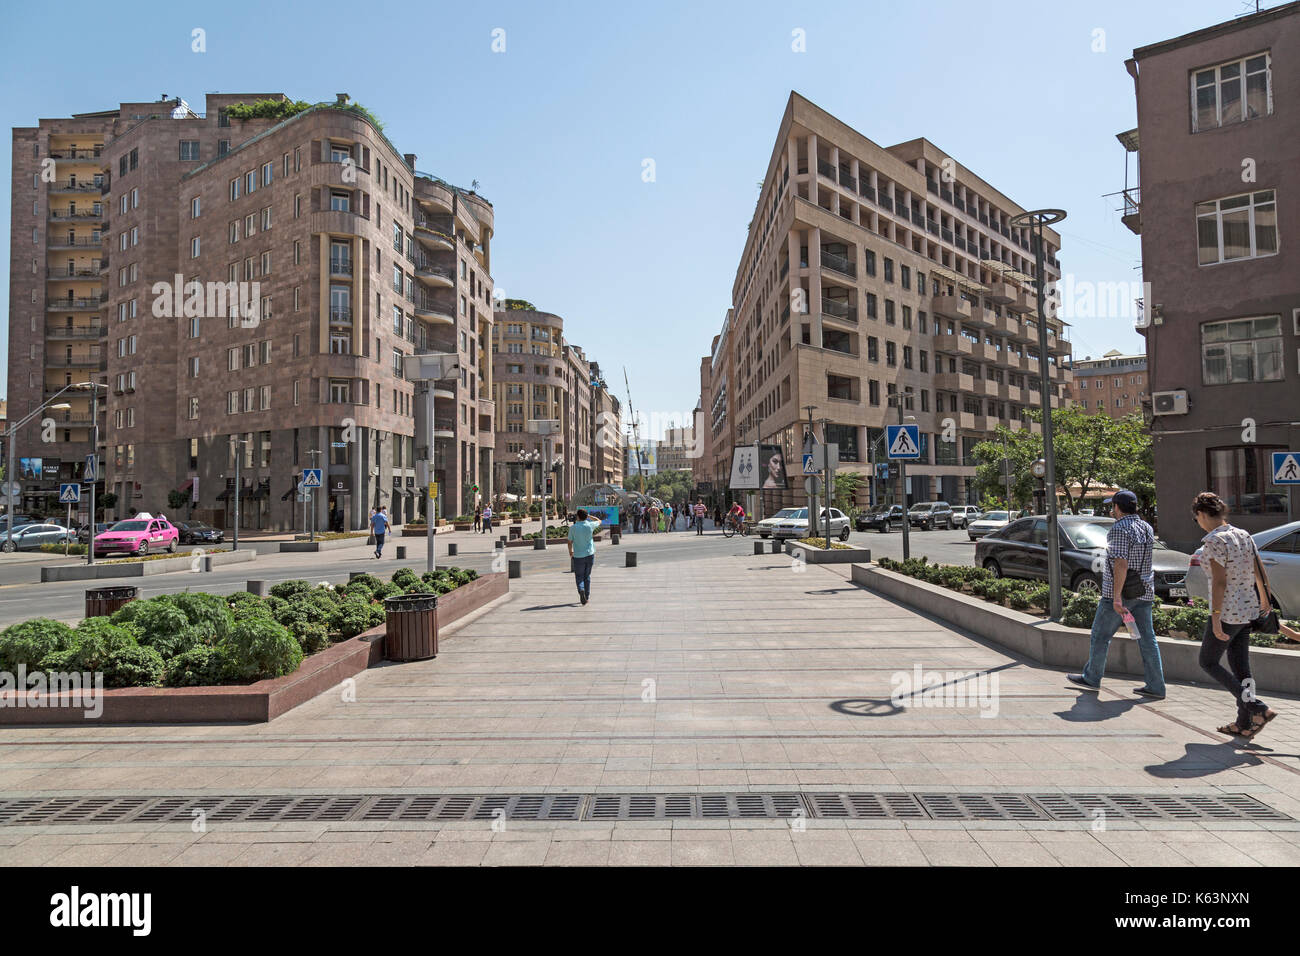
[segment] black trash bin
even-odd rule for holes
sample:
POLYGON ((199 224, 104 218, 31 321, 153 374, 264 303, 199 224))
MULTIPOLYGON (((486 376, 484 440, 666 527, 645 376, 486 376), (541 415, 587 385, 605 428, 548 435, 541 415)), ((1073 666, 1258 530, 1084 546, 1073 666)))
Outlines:
POLYGON ((395 661, 413 661, 437 657, 437 594, 418 593, 398 595, 385 599, 386 625, 384 644, 385 658, 395 661))
POLYGON ((109 616, 126 604, 137 599, 139 589, 135 586, 116 586, 85 590, 85 617, 109 616))

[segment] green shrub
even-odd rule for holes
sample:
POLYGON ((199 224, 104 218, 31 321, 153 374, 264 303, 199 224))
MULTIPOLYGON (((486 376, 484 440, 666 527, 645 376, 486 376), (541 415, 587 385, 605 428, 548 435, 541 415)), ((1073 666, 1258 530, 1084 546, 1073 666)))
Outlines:
POLYGON ((1003 578, 984 582, 984 595, 986 599, 997 603, 1001 603, 1007 600, 1012 594, 1025 591, 1026 587, 1024 582, 1012 579, 1003 578))
POLYGON ((1068 627, 1083 628, 1090 628, 1094 619, 1099 601, 1099 595, 1095 593, 1081 592, 1075 594, 1064 604, 1062 619, 1062 623, 1068 627))
POLYGON ((309 621, 301 624, 295 628, 290 628, 292 635, 298 642, 305 654, 312 654, 324 649, 330 645, 329 631, 323 623, 309 621))
POLYGON ((108 620, 117 625, 130 625, 138 631, 138 643, 142 646, 155 647, 165 659, 186 648, 178 647, 179 636, 191 623, 185 612, 174 601, 172 596, 163 596, 143 601, 134 601, 123 606, 108 620))
POLYGON ((209 625, 219 639, 223 637, 234 622, 225 598, 211 594, 186 592, 172 596, 173 604, 186 615, 190 625, 209 625))
POLYGON ((234 610, 242 606, 253 604, 261 604, 263 599, 247 591, 235 592, 226 596, 225 600, 229 609, 234 610))
POLYGON ((359 598, 368 601, 372 599, 374 588, 362 579, 358 578, 345 585, 342 592, 345 598, 359 598))
POLYGON ((348 639, 384 623, 386 615, 382 605, 356 600, 349 600, 344 602, 341 614, 338 621, 338 629, 341 639, 348 639))
POLYGON ((288 602, 289 606, 285 613, 321 623, 329 630, 335 630, 341 610, 341 604, 334 599, 333 592, 325 589, 316 589, 297 595, 294 599, 288 602))
POLYGON ((1170 629, 1187 632, 1189 638, 1201 638, 1210 619, 1208 604, 1199 607, 1194 605, 1180 609, 1174 615, 1174 619, 1170 629))
POLYGON ((314 586, 306 580, 297 579, 278 583, 270 588, 270 592, 272 596, 288 600, 298 595, 314 590, 314 586))
POLYGON ((1030 605, 1038 608, 1045 609, 1049 608, 1050 598, 1050 585, 1043 583, 1030 585, 1026 591, 1026 597, 1030 605))
POLYGON ((1032 588, 1023 584, 1022 585, 1009 591, 1006 595, 1006 602, 1009 607, 1013 609, 1024 611, 1028 610, 1031 605, 1031 597, 1032 588))
POLYGON ((255 619, 274 620, 273 613, 270 606, 264 602, 260 600, 254 602, 242 602, 232 608, 232 626, 240 622, 255 619))
POLYGON ((401 568, 392 575, 391 579, 392 583, 396 585, 404 591, 412 584, 420 581, 420 577, 412 568, 401 568))
POLYGON ((1255 632, 1250 635, 1250 645, 1255 646, 1269 648, 1276 646, 1278 635, 1272 634, 1255 632))
MULTIPOLYGON (((386 582, 377 587, 372 596, 374 600, 381 602, 387 598, 403 593, 403 588, 394 582, 386 582)), ((419 579, 415 578, 416 582, 419 583, 419 579)))
POLYGON ((1175 629, 1175 622, 1178 616, 1178 610, 1153 604, 1152 613, 1152 622, 1153 630, 1156 635, 1167 635, 1171 629, 1175 629))
POLYGON ((302 648, 287 629, 270 618, 251 617, 237 623, 219 646, 228 663, 226 670, 236 680, 258 680, 283 676, 296 670, 301 663, 303 656, 302 648))
POLYGON ((73 629, 64 623, 45 618, 36 618, 10 626, 0 633, 0 670, 15 672, 21 664, 31 671, 36 670, 49 655, 66 650, 72 645, 73 629))
POLYGON ((225 661, 219 646, 197 645, 166 662, 164 678, 166 685, 174 687, 218 685, 225 680, 225 661))
POLYGON ((165 673, 165 666, 163 657, 154 647, 135 645, 119 647, 109 653, 102 669, 105 687, 161 686, 165 673))
POLYGON ((421 580, 417 579, 414 583, 407 587, 403 592, 405 594, 431 593, 436 593, 433 587, 427 584, 421 580))
POLYGON ((66 657, 59 658, 59 663, 68 666, 50 669, 85 671, 104 671, 107 675, 111 659, 120 652, 140 646, 138 642, 139 630, 134 623, 121 624, 105 617, 92 617, 82 621, 75 630, 66 657))

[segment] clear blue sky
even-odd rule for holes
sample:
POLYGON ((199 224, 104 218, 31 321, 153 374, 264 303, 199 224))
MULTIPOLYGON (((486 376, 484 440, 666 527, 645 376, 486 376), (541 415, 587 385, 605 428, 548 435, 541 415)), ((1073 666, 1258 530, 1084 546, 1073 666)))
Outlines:
MULTIPOLYGON (((179 95, 201 110, 204 92, 276 91, 314 102, 345 92, 380 116, 398 149, 418 154, 418 167, 465 186, 475 179, 496 208, 493 272, 497 287, 564 317, 566 334, 621 384, 625 365, 638 412, 688 411, 698 398, 698 366, 728 307, 733 277, 788 94, 794 89, 883 146, 924 136, 1022 205, 1064 207, 1062 267, 1083 281, 1129 281, 1138 278, 1139 242, 1122 225, 1107 194, 1123 187, 1124 155, 1113 134, 1135 126, 1134 87, 1122 64, 1132 49, 1231 18, 1244 10, 1239 0, 1061 3, 947 0, 801 5, 775 2, 545 3, 229 2, 215 5, 137 2, 113 11, 98 2, 9 5, 0 44, 3 126, 33 126, 38 118, 117 107, 118 102, 179 95), (191 53, 191 30, 206 29, 207 53, 191 53), (791 52, 792 30, 805 30, 807 53, 791 52), (655 159, 657 182, 641 181, 644 158, 655 159), (506 52, 491 52, 493 29, 505 29, 506 52), (1105 30, 1105 52, 1092 52, 1096 29, 1105 30)), ((1072 329, 1076 356, 1142 348, 1129 320, 1096 321, 1072 329)), ((5 190, 0 202, 7 223, 11 195, 5 190)), ((1 153, 8 182, 10 148, 1 153)))

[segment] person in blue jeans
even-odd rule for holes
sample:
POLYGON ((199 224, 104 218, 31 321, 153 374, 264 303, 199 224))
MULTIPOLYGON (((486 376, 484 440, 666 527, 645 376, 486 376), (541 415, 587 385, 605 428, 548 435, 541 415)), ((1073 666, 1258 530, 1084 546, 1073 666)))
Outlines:
POLYGON ((384 507, 380 507, 370 519, 371 530, 374 535, 376 546, 374 555, 376 559, 382 558, 382 551, 385 539, 390 523, 384 507))
POLYGON ((581 604, 585 606, 589 601, 591 575, 594 563, 594 534, 600 527, 600 521, 590 517, 586 509, 580 508, 576 511, 574 523, 570 525, 567 536, 567 544, 581 604))
POLYGON ((1154 532, 1150 525, 1137 515, 1138 502, 1135 493, 1121 489, 1111 498, 1112 516, 1117 519, 1107 534, 1107 553, 1104 561, 1101 594, 1091 631, 1090 656, 1082 674, 1067 675, 1070 681, 1089 690, 1098 690, 1104 674, 1109 646, 1114 633, 1124 625, 1123 616, 1126 610, 1133 616, 1138 633, 1138 643, 1144 669, 1145 685, 1134 690, 1136 694, 1154 699, 1164 699, 1166 691, 1161 658, 1152 623, 1152 610, 1154 598, 1154 576, 1152 570, 1154 532))

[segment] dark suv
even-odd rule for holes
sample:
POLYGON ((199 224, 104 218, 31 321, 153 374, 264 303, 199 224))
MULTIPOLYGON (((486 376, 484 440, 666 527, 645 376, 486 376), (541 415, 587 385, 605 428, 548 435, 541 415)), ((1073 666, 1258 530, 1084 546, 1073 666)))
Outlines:
POLYGON ((858 515, 855 522, 856 530, 860 532, 874 530, 882 533, 894 530, 901 530, 906 519, 901 505, 878 505, 858 515))
POLYGON ((941 526, 951 530, 955 525, 953 512, 949 503, 944 501, 918 503, 912 506, 908 513, 908 520, 912 526, 930 530, 941 526))

